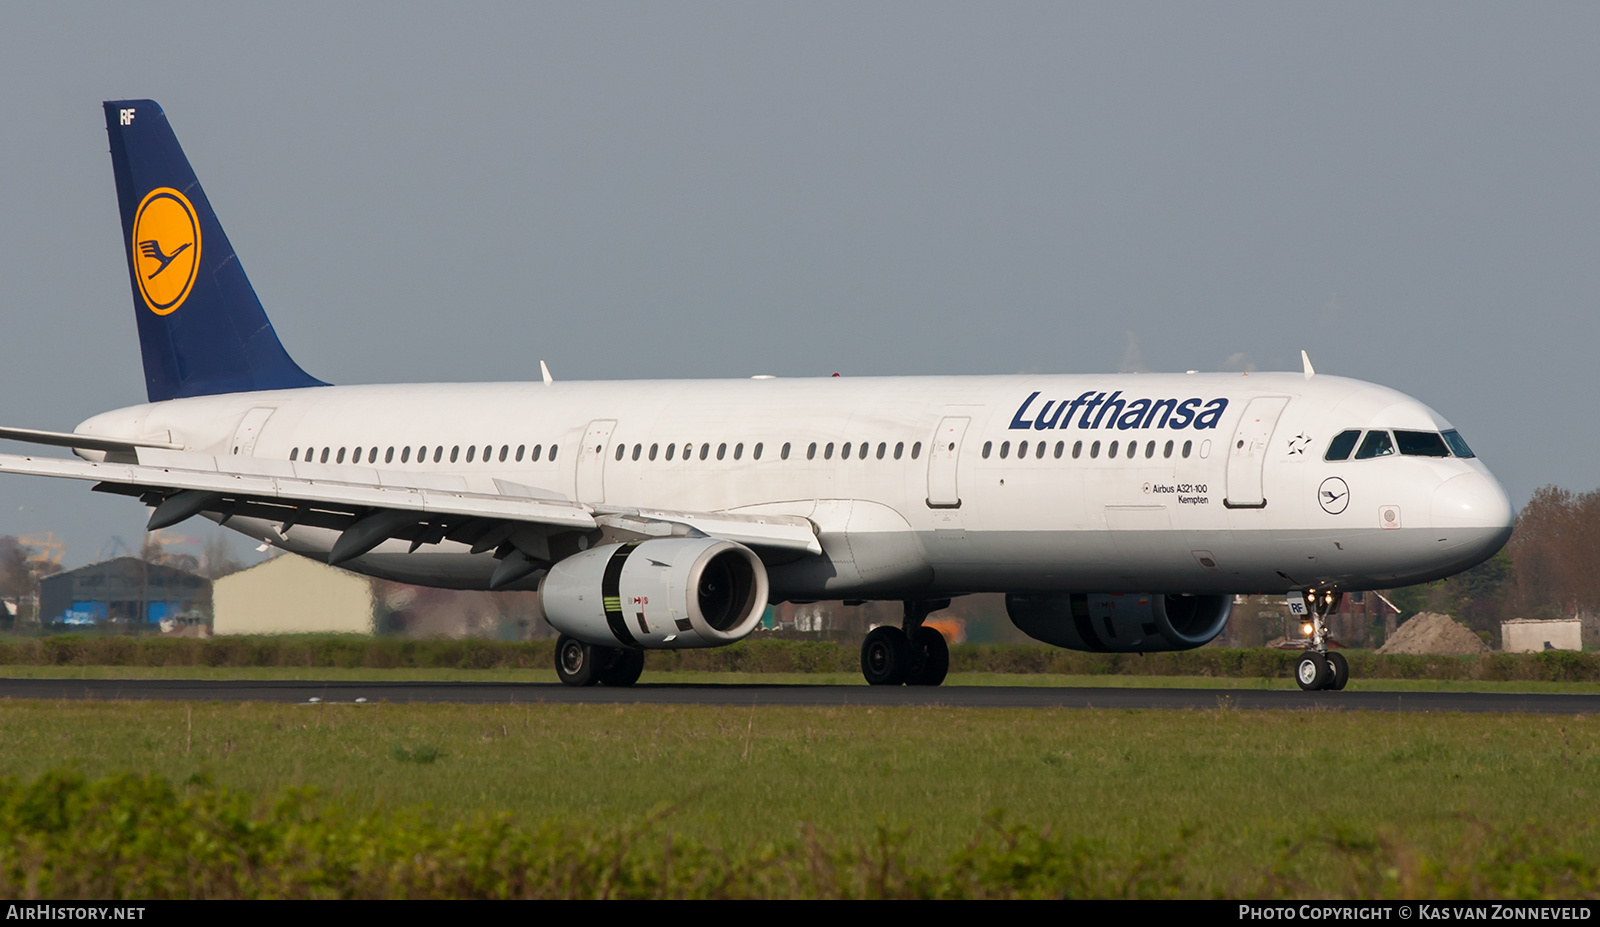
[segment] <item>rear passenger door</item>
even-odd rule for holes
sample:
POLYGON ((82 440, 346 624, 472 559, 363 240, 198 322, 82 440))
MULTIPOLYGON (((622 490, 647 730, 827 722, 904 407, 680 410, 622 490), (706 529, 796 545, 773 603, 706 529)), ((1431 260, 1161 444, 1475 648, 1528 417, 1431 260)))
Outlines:
POLYGON ((970 418, 966 416, 946 416, 940 422, 930 449, 926 504, 933 509, 958 509, 961 505, 958 483, 958 468, 964 435, 970 423, 970 418))
POLYGON ((604 483, 604 472, 605 460, 616 420, 594 420, 587 426, 577 459, 575 483, 577 501, 593 504, 605 502, 604 483))

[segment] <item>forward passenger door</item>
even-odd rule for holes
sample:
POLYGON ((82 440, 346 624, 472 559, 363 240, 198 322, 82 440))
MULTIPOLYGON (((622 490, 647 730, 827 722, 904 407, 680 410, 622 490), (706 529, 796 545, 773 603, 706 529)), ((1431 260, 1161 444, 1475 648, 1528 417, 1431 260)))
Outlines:
POLYGON ((1227 508, 1264 508, 1266 504, 1263 489, 1263 469, 1269 442, 1279 417, 1289 401, 1288 397, 1257 397, 1250 402, 1236 429, 1229 451, 1226 494, 1223 505, 1227 508))

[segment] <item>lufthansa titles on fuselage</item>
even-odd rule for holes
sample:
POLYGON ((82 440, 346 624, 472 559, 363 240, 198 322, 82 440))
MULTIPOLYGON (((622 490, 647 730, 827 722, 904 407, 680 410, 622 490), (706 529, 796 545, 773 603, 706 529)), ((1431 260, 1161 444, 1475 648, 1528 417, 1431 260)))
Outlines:
POLYGON ((1184 400, 1172 399, 1124 398, 1120 389, 1107 395, 1105 391, 1086 390, 1074 400, 1047 400, 1030 418, 1030 412, 1042 391, 1033 391, 1013 415, 1009 428, 1015 430, 1067 429, 1076 418, 1079 429, 1108 429, 1127 430, 1157 428, 1178 430, 1192 427, 1197 430, 1216 428, 1228 404, 1226 397, 1208 401, 1197 397, 1184 400))

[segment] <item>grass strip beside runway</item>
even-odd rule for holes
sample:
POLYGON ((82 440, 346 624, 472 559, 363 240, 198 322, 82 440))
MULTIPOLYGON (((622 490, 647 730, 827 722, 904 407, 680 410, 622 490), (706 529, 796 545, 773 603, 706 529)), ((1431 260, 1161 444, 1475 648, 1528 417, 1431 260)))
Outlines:
MULTIPOLYGON (((64 635, 0 638, 0 666, 82 666, 486 670, 545 672, 553 667, 554 641, 420 640, 355 636, 226 637, 202 640, 150 637, 64 635)), ((1131 654, 1088 654, 1041 645, 956 645, 951 648, 951 672, 965 674, 1137 677, 1179 676, 1230 679, 1292 680, 1297 651, 1204 647, 1179 653, 1131 654)), ((1366 651, 1346 651, 1353 680, 1398 679, 1488 682, 1600 683, 1600 653, 1556 651, 1459 657, 1382 655, 1366 651)), ((725 648, 649 652, 645 670, 652 673, 859 674, 859 652, 854 643, 786 640, 757 637, 725 648)))
MULTIPOLYGON (((112 666, 68 664, 64 665, 0 665, 0 679, 100 679, 303 680, 346 682, 463 682, 553 684, 559 682, 553 669, 356 668, 287 666, 280 667, 149 666, 129 665, 112 666)), ((1033 673, 953 672, 946 678, 945 686, 990 686, 1205 689, 1232 690, 1295 690, 1298 685, 1290 678, 1125 675, 1073 675, 1033 673)), ((639 682, 645 685, 749 685, 866 686, 859 671, 813 673, 667 670, 646 670, 639 682)), ((1471 679, 1376 679, 1353 679, 1347 688, 1352 691, 1600 693, 1600 682, 1503 681, 1471 679)))
MULTIPOLYGON (((44 703, 10 702, 0 714, 0 775, 14 777, 6 807, 111 808, 113 792, 170 787, 177 799, 245 810, 193 812, 196 821, 260 819, 271 832, 273 808, 289 805, 328 858, 363 849, 388 875, 348 881, 352 892, 434 894, 730 894, 871 895, 1052 893, 1277 896, 1394 894, 1569 895, 1594 891, 1600 838, 1593 811, 1600 718, 1292 712, 671 707, 44 703), (481 880, 459 870, 501 844, 535 854, 516 864, 536 873, 553 851, 583 882, 481 880), (59 783, 54 806, 24 785, 63 767, 94 781, 136 770, 167 783, 106 785, 92 800, 59 783), (693 878, 662 877, 668 854, 701 868, 693 878), (625 883, 594 876, 614 863, 635 874, 625 883), (886 864, 898 875, 879 885, 866 877, 886 864), (405 862, 438 855, 428 877, 405 862), (834 874, 795 882, 797 866, 834 874), (284 789, 316 788, 310 800, 284 789)), ((12 809, 1 841, 8 873, 32 859, 96 852, 100 824, 27 825, 12 809)), ((328 894, 341 884, 305 881, 290 868, 253 888, 217 875, 164 888, 175 893, 328 894)), ((57 883, 56 896, 105 894, 104 884, 57 883)), ((200 823, 223 859, 232 851, 215 824, 200 823)), ((309 850, 256 850, 301 859, 309 850)))

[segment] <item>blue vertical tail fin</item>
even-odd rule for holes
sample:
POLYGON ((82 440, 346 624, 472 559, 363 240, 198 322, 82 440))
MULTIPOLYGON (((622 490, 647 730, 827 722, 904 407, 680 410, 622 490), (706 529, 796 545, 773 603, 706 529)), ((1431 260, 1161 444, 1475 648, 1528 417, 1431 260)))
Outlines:
POLYGON ((104 105, 149 401, 214 394, 327 385, 303 371, 284 350, 160 106, 151 100, 106 101, 104 105))

